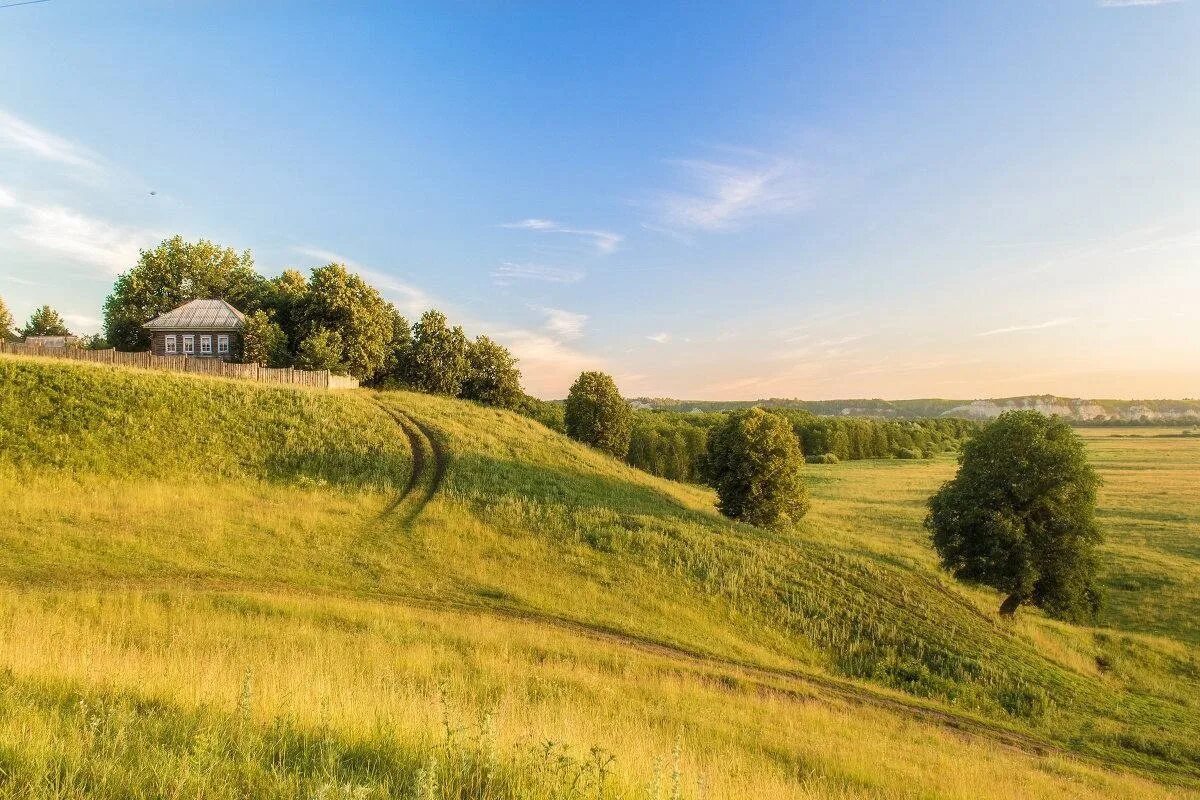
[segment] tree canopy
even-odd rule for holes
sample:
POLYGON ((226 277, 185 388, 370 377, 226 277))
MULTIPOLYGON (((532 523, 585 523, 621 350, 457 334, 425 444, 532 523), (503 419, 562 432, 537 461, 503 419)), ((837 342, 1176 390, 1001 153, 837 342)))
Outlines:
POLYGON ((48 305, 44 305, 34 311, 20 333, 24 337, 37 336, 63 336, 70 335, 70 331, 60 314, 54 309, 48 305))
POLYGON ((516 408, 522 400, 521 374, 516 365, 516 360, 507 349, 497 344, 487 336, 481 335, 470 345, 468 352, 468 375, 462 386, 461 397, 489 405, 506 408, 516 408))
POLYGON ((1097 549, 1103 537, 1095 518, 1096 494, 1101 481, 1087 460, 1083 442, 1065 421, 1033 411, 1012 411, 1003 414, 963 446, 958 473, 931 498, 926 524, 944 566, 961 579, 991 586, 1008 594, 999 610, 1009 616, 1022 604, 1035 604, 1055 617, 1078 621, 1092 618, 1099 607, 1100 596, 1097 581, 1100 564, 1097 549))
POLYGON ((13 335, 14 320, 10 312, 2 298, 0 298, 0 341, 9 338, 13 335))
POLYGON ((802 475, 803 456, 792 428, 784 418, 756 407, 745 411, 732 413, 709 434, 705 473, 707 479, 717 492, 719 510, 731 518, 761 526, 778 527, 797 521, 807 513, 809 501, 802 475))
POLYGON ((470 370, 469 355, 469 343, 461 327, 450 327, 444 314, 435 310, 429 310, 423 314, 420 320, 413 326, 411 343, 404 371, 404 379, 408 386, 416 390, 455 397, 459 395, 470 370))
POLYGON ((566 401, 565 412, 566 433, 572 438, 620 458, 625 458, 629 448, 632 426, 632 407, 621 396, 612 377, 602 372, 582 372, 571 388, 566 401))
POLYGON ((119 350, 132 351, 149 349, 149 336, 142 326, 150 320, 192 299, 223 299, 246 313, 261 307, 265 281, 255 272, 251 254, 248 250, 241 253, 202 239, 192 244, 178 235, 164 241, 151 250, 143 250, 136 265, 119 276, 104 305, 104 327, 106 339, 119 350))
MULTIPOLYGON (((342 347, 337 360, 352 375, 360 380, 369 381, 381 376, 389 357, 394 330, 394 310, 372 286, 340 264, 331 264, 312 269, 306 292, 300 295, 295 276, 282 276, 285 284, 297 284, 285 292, 296 298, 299 310, 298 334, 301 341, 295 345, 298 359, 304 341, 323 330, 337 335, 336 341, 342 347)), ((332 337, 322 335, 321 349, 327 348, 336 342, 332 337)))

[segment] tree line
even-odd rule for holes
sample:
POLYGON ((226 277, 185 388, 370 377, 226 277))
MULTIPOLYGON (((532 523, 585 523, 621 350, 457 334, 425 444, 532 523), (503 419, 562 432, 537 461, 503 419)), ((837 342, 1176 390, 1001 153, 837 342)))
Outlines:
POLYGON ((1099 546, 1103 538, 1095 513, 1099 477, 1088 462, 1083 441, 1064 420, 1028 410, 1007 412, 982 428, 958 420, 928 420, 928 425, 845 418, 812 420, 806 412, 755 408, 704 416, 697 425, 665 415, 650 415, 638 420, 609 375, 594 372, 582 374, 572 387, 564 407, 568 435, 615 456, 639 462, 659 472, 698 476, 715 490, 718 510, 732 519, 759 526, 783 528, 798 522, 809 511, 810 499, 801 471, 805 460, 800 444, 808 436, 818 450, 845 445, 847 453, 889 452, 962 442, 958 473, 928 500, 925 524, 943 566, 961 580, 986 585, 1007 593, 999 614, 1010 617, 1021 605, 1036 605, 1052 616, 1071 621, 1092 621, 1101 607, 1099 546), (705 434, 702 454, 698 458, 700 435, 687 436, 688 429, 705 434))
MULTIPOLYGON (((811 463, 834 463, 847 460, 887 458, 931 458, 937 453, 957 450, 968 437, 978 429, 978 423, 956 418, 917 420, 892 420, 857 417, 819 417, 807 412, 790 409, 772 408, 763 410, 784 419, 791 427, 803 457, 811 463)), ((633 417, 630 446, 624 458, 632 465, 658 476, 685 482, 702 482, 708 435, 732 412, 689 413, 664 411, 636 410, 633 417)))

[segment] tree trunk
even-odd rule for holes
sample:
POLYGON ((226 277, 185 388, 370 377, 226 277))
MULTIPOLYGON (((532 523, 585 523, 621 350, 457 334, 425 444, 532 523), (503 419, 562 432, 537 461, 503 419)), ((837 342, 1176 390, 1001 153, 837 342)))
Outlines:
POLYGON ((1014 616, 1019 606, 1026 600, 1022 594, 1014 592, 1007 597, 999 608, 1000 615, 1004 617, 1010 617, 1014 616))

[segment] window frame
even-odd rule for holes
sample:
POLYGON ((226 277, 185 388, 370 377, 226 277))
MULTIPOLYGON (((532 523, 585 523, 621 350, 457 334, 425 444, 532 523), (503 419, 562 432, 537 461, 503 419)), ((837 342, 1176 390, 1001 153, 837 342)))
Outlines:
POLYGON ((217 337, 217 355, 227 355, 230 351, 230 337, 226 334, 219 334, 217 337))
POLYGON ((174 355, 178 354, 178 347, 177 336, 174 334, 166 334, 164 337, 164 353, 167 355, 174 355))
POLYGON ((199 355, 213 355, 213 336, 210 334, 200 336, 200 346, 199 355))
POLYGON ((185 356, 190 355, 195 355, 195 336, 191 334, 186 334, 182 336, 183 342, 183 346, 182 351, 185 356))

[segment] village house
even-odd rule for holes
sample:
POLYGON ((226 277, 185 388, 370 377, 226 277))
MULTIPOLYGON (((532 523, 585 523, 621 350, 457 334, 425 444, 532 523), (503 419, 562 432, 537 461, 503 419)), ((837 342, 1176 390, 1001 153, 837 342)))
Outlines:
POLYGON ((198 299, 189 302, 152 320, 144 325, 151 337, 151 354, 158 356, 181 356, 230 360, 240 351, 241 335, 246 316, 224 300, 198 299))

